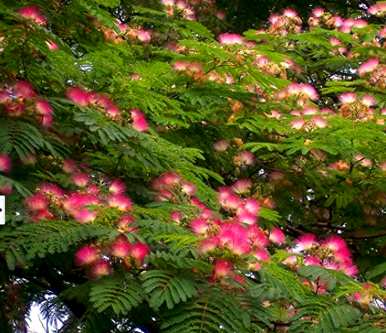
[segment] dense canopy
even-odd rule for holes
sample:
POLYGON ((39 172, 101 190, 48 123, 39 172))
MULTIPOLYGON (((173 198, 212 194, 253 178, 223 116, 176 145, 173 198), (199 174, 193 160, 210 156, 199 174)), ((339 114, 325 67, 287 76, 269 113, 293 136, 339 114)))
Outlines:
POLYGON ((38 306, 49 332, 209 332, 240 333, 265 332, 386 332, 386 157, 385 142, 386 99, 385 2, 363 1, 243 1, 185 0, 139 1, 117 0, 0 1, 0 193, 6 196, 6 222, 0 230, 0 332, 33 332, 29 313, 38 306))

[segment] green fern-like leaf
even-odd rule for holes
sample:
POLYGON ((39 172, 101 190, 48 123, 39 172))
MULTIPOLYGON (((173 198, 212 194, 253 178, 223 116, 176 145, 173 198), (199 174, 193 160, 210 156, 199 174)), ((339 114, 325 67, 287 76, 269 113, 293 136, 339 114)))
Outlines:
POLYGON ((166 303, 167 308, 172 309, 177 303, 185 302, 197 294, 197 291, 193 281, 187 277, 177 276, 170 272, 158 270, 151 270, 142 275, 143 284, 142 285, 145 291, 149 296, 149 303, 151 307, 157 309, 166 303))
POLYGON ((122 315, 127 313, 134 307, 138 306, 143 301, 143 295, 139 284, 132 278, 122 274, 121 276, 107 277, 97 282, 91 287, 90 294, 90 301, 97 310, 98 312, 102 312, 111 308, 116 315, 122 315))

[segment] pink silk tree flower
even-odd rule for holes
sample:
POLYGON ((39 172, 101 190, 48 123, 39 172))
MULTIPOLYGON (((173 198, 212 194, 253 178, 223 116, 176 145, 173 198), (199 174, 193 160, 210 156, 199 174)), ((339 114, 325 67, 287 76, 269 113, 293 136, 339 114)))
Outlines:
POLYGON ((137 39, 142 42, 147 43, 149 43, 150 42, 152 37, 151 35, 151 31, 142 29, 138 29, 140 30, 137 30, 137 39))
POLYGON ((223 33, 218 36, 218 39, 221 44, 230 45, 239 44, 243 44, 244 40, 244 39, 241 35, 233 33, 223 33))
POLYGON ((214 264, 213 273, 213 278, 215 279, 219 279, 227 276, 230 275, 231 272, 233 268, 233 264, 229 261, 221 259, 217 259, 214 264))
POLYGON ((66 94, 67 98, 71 100, 76 105, 84 107, 89 105, 90 103, 90 96, 91 96, 89 92, 79 87, 71 87, 67 89, 66 94))
POLYGON ((240 179, 235 182, 232 186, 232 190, 236 193, 239 194, 243 194, 248 193, 251 189, 252 185, 252 181, 250 179, 244 178, 246 179, 240 179))
POLYGON ((72 181, 76 186, 83 187, 87 186, 90 180, 90 179, 89 175, 85 173, 80 173, 80 172, 72 175, 71 179, 72 181))
POLYGON ((98 278, 109 275, 110 274, 112 269, 110 264, 107 260, 103 259, 100 259, 98 260, 92 264, 91 271, 91 276, 95 278, 98 278))
POLYGON ((112 207, 116 208, 121 211, 127 211, 132 209, 133 204, 130 198, 127 196, 123 194, 114 194, 110 196, 107 199, 109 206, 112 207))
POLYGON ((370 58, 359 66, 358 71, 359 76, 364 76, 365 74, 373 72, 379 64, 379 59, 377 58, 370 58))
POLYGON ((25 203, 29 210, 34 211, 43 210, 48 208, 49 203, 47 199, 44 195, 40 193, 37 193, 33 195, 28 197, 25 199, 25 203))
POLYGON ((88 265, 95 262, 99 257, 99 250, 96 248, 92 246, 88 245, 86 245, 77 250, 75 254, 75 263, 79 266, 88 265))
POLYGON ((32 85, 32 84, 27 81, 19 81, 15 83, 14 88, 15 93, 17 97, 20 97, 24 99, 30 99, 35 97, 36 95, 36 93, 32 85))
POLYGON ((125 183, 121 180, 120 179, 116 179, 112 181, 111 182, 108 189, 110 193, 117 194, 123 193, 126 191, 126 187, 125 183))
POLYGON ((53 112, 53 110, 51 106, 47 100, 40 99, 35 102, 35 107, 37 112, 42 115, 51 115, 53 112))
POLYGON ((327 127, 328 123, 327 120, 320 116, 314 116, 312 119, 313 124, 317 127, 319 128, 323 128, 327 127))
POLYGON ((209 227, 208 221, 202 218, 195 218, 197 219, 193 219, 190 223, 190 227, 192 231, 196 234, 200 235, 204 235, 208 231, 209 227))
POLYGON ((132 257, 136 262, 138 266, 142 265, 146 256, 150 253, 150 249, 148 245, 144 243, 138 242, 133 244, 132 244, 129 252, 130 257, 132 257))
POLYGON ((50 40, 48 40, 45 42, 47 46, 50 51, 55 51, 59 49, 59 46, 54 42, 50 40))
POLYGON ((63 161, 63 163, 62 170, 67 173, 73 173, 79 170, 78 169, 78 168, 75 161, 73 160, 67 159, 63 161))
POLYGON ((170 214, 170 219, 175 222, 178 223, 182 222, 183 216, 182 212, 178 211, 172 211, 170 214))
POLYGON ((111 245, 111 253, 113 256, 122 258, 128 256, 131 248, 131 245, 127 238, 127 237, 122 235, 122 236, 117 237, 111 245))
POLYGON ((325 12, 325 9, 321 7, 317 7, 312 10, 312 16, 319 18, 323 16, 325 12))
POLYGON ((280 228, 275 227, 275 228, 272 229, 269 236, 269 240, 275 244, 280 245, 284 243, 285 243, 285 236, 283 232, 280 228))
POLYGON ((199 252, 203 254, 210 252, 218 248, 219 246, 219 241, 218 237, 214 236, 214 237, 207 238, 202 241, 199 246, 199 252))
POLYGON ((268 251, 264 248, 260 248, 256 250, 253 255, 257 260, 261 261, 266 262, 270 260, 270 256, 268 251))
POLYGON ((302 129, 305 124, 305 120, 301 118, 297 118, 299 119, 292 120, 290 124, 292 128, 298 130, 302 129))
POLYGON ((2 172, 7 173, 11 171, 11 167, 12 163, 11 164, 11 159, 8 154, 2 153, 0 153, 0 172, 2 172))
POLYGON ((30 20, 34 22, 39 25, 45 25, 47 24, 47 20, 43 15, 39 7, 34 5, 29 6, 23 7, 18 10, 18 14, 19 14, 25 18, 30 20))
POLYGON ((226 140, 220 140, 216 142, 213 145, 214 150, 218 152, 222 152, 226 151, 229 147, 230 145, 228 141, 226 140))
POLYGON ((312 248, 313 247, 318 245, 318 243, 314 234, 308 233, 306 234, 304 234, 298 237, 295 241, 296 246, 299 247, 300 250, 308 250, 312 248))
POLYGON ((355 102, 357 97, 358 96, 354 93, 350 92, 345 92, 347 93, 343 93, 338 97, 340 102, 343 104, 351 104, 355 102))
POLYGON ((97 217, 97 213, 86 208, 80 208, 80 209, 73 212, 72 214, 75 220, 80 223, 83 224, 89 223, 93 222, 96 218, 97 217))

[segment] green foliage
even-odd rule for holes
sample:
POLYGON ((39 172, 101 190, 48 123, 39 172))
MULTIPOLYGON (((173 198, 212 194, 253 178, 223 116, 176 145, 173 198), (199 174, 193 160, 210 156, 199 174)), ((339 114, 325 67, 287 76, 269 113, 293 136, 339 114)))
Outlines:
POLYGON ((90 301, 99 313, 111 309, 117 316, 126 314, 134 307, 141 303, 143 299, 143 294, 141 293, 140 286, 133 278, 125 274, 126 275, 110 277, 96 282, 90 287, 90 301))
POLYGON ((142 286, 144 290, 149 296, 149 305, 156 310, 161 306, 165 304, 169 310, 170 309, 174 308, 176 304, 186 301, 196 295, 197 291, 192 280, 188 278, 176 275, 171 272, 156 270, 152 270, 144 273, 142 277, 143 282, 142 286))

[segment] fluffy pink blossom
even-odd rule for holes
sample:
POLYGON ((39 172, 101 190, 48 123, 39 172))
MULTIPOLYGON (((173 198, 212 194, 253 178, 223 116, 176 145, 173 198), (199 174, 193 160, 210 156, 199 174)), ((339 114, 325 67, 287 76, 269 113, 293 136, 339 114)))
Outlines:
POLYGON ((11 168, 11 159, 8 154, 2 153, 0 153, 0 172, 2 172, 6 173, 10 172, 11 168))
POLYGON ((248 225, 252 225, 256 223, 257 221, 257 216, 244 209, 237 212, 237 217, 240 222, 248 225))
POLYGON ((218 36, 219 43, 227 45, 239 44, 243 44, 244 40, 242 36, 238 34, 232 33, 223 33, 218 36))
POLYGON ((230 274, 233 268, 233 264, 229 261, 221 259, 217 259, 214 264, 213 274, 213 278, 216 279, 220 279, 230 274))
POLYGON ((180 223, 183 218, 183 216, 182 212, 178 211, 172 211, 170 214, 170 219, 174 221, 175 222, 180 223))
POLYGON ((18 10, 18 13, 25 18, 30 20, 34 22, 39 25, 45 25, 47 24, 47 20, 43 15, 39 7, 35 5, 33 5, 29 6, 23 7, 18 10))
POLYGON ((323 128, 327 127, 328 123, 326 119, 320 116, 315 116, 312 118, 312 122, 316 125, 315 126, 319 128, 323 128))
POLYGON ((210 252, 216 249, 219 245, 219 241, 218 237, 209 237, 211 238, 207 238, 202 241, 199 246, 199 252, 203 254, 210 252))
POLYGON ((111 254, 116 257, 122 257, 120 258, 126 257, 128 256, 131 248, 131 245, 128 240, 127 237, 122 235, 115 239, 113 243, 111 245, 111 254))
POLYGON ((364 76, 365 74, 373 72, 379 64, 379 59, 377 58, 370 58, 365 62, 360 65, 358 69, 358 73, 360 76, 364 76))
POLYGON ((120 179, 116 179, 112 181, 111 182, 108 189, 110 193, 117 194, 123 193, 126 191, 126 187, 125 183, 121 180, 120 179))
POLYGON ((258 215, 259 212, 261 207, 260 208, 260 204, 256 199, 250 198, 248 198, 243 201, 243 208, 252 214, 257 215, 258 215))
POLYGON ((127 196, 123 194, 112 194, 114 195, 110 195, 107 199, 109 206, 112 207, 116 208, 121 211, 127 211, 132 209, 132 204, 133 206, 131 199, 127 196))
POLYGON ((149 129, 149 125, 147 120, 143 112, 138 109, 134 109, 130 111, 133 123, 132 124, 133 128, 140 132, 144 132, 148 130, 149 129))
POLYGON ((345 92, 347 93, 341 93, 343 94, 339 95, 339 99, 342 104, 350 104, 355 102, 357 97, 355 93, 349 92, 345 92))
POLYGON ((139 242, 132 244, 130 249, 129 254, 135 260, 138 265, 142 265, 145 258, 150 252, 150 249, 147 244, 139 242))
POLYGON ((239 179, 232 185, 232 189, 235 193, 240 194, 244 194, 249 192, 252 186, 252 181, 249 179, 239 179))
POLYGON ((25 201, 26 206, 32 211, 34 211, 43 210, 48 208, 49 203, 47 199, 44 195, 40 193, 37 193, 33 195, 26 198, 25 201))
POLYGON ((142 29, 138 29, 140 30, 137 30, 137 39, 142 42, 147 43, 149 43, 150 42, 152 37, 151 35, 151 31, 142 29))
POLYGON ((371 95, 367 94, 365 95, 363 95, 361 99, 361 103, 366 106, 369 107, 376 105, 377 103, 376 99, 371 95))
POLYGON ((79 87, 71 87, 67 89, 66 95, 73 103, 83 107, 88 106, 90 103, 90 96, 91 96, 89 92, 79 87))
POLYGON ((81 209, 72 212, 72 214, 75 220, 80 223, 83 224, 92 222, 96 219, 97 215, 97 213, 86 208, 79 208, 81 209))
POLYGON ((122 232, 135 232, 137 229, 138 228, 132 225, 135 221, 135 219, 133 216, 129 215, 124 215, 118 220, 117 224, 117 228, 122 232))
POLYGON ((301 250, 308 250, 315 246, 319 245, 318 244, 316 240, 316 236, 313 234, 308 233, 300 236, 295 240, 295 242, 297 246, 301 250))
POLYGON ((325 9, 321 7, 317 7, 312 10, 312 15, 315 17, 319 18, 323 16, 325 12, 325 9))
POLYGON ((270 257, 269 252, 264 248, 260 248, 256 250, 253 255, 257 260, 262 261, 264 262, 269 261, 270 257))
POLYGON ((193 219, 190 223, 190 227, 195 234, 204 235, 208 231, 209 227, 209 226, 208 222, 204 219, 200 218, 195 218, 197 219, 193 219))
POLYGON ((57 199, 62 198, 64 195, 64 190, 57 185, 52 183, 48 183, 46 182, 41 184, 40 183, 38 190, 39 192, 57 199))
POLYGON ((250 225, 248 228, 247 232, 249 240, 253 245, 262 248, 266 247, 269 243, 268 237, 262 229, 256 225, 250 225))
POLYGON ((378 16, 382 16, 386 14, 386 2, 379 2, 369 7, 368 12, 369 14, 378 16))
POLYGON ((48 40, 45 42, 47 46, 50 51, 55 51, 59 49, 58 45, 54 42, 50 40, 48 40))
POLYGON ((77 186, 82 187, 88 186, 87 185, 89 182, 90 178, 88 174, 79 172, 74 174, 73 174, 71 178, 72 182, 77 186))
POLYGON ((91 274, 94 278, 98 278, 100 277, 109 275, 111 272, 111 266, 109 262, 107 260, 103 259, 100 259, 93 263, 91 269, 91 274))
POLYGON ((283 232, 280 228, 276 227, 272 229, 269 236, 269 240, 275 244, 280 245, 284 243, 285 241, 285 236, 283 232))
POLYGON ((51 115, 53 112, 52 108, 48 101, 46 100, 40 99, 35 102, 35 107, 37 112, 42 115, 51 115))
POLYGON ((302 128, 305 124, 305 120, 301 118, 296 119, 292 120, 290 124, 291 124, 291 127, 298 130, 302 128))
POLYGON ((24 99, 30 99, 35 97, 36 95, 36 93, 31 83, 30 83, 26 81, 19 81, 15 83, 14 88, 16 96, 20 97, 24 99))
POLYGON ((227 150, 229 146, 229 142, 226 140, 220 140, 216 142, 213 145, 214 150, 219 152, 223 152, 227 150))
POLYGON ((338 252, 344 249, 346 249, 347 246, 345 241, 341 237, 333 235, 329 237, 324 241, 323 246, 333 251, 338 252))
POLYGON ((318 257, 309 255, 304 258, 304 264, 307 266, 319 266, 321 265, 321 261, 318 257))
POLYGON ((183 182, 181 185, 181 191, 187 195, 189 196, 193 196, 196 192, 196 187, 193 183, 187 182, 183 182))
POLYGON ((254 154, 249 151, 242 151, 236 155, 234 159, 236 163, 241 165, 250 166, 254 165, 256 161, 254 154))
POLYGON ((75 254, 75 263, 80 266, 87 265, 88 265, 96 261, 99 257, 99 252, 95 247, 88 245, 86 245, 77 250, 75 254))

